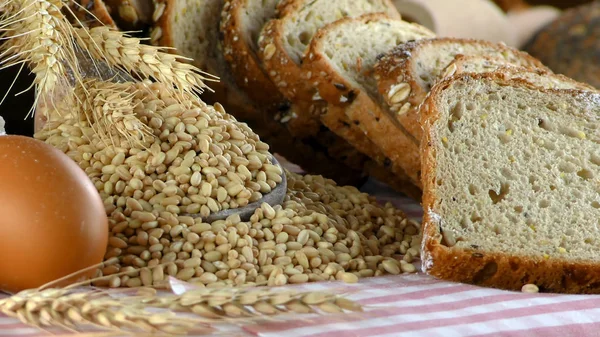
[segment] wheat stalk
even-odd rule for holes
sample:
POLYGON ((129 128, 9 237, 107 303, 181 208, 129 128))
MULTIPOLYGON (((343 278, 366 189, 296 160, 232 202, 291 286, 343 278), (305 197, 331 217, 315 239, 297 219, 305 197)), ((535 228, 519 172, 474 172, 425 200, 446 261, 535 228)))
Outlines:
POLYGON ((77 43, 88 50, 94 58, 105 61, 110 66, 115 67, 136 75, 143 79, 153 79, 159 82, 173 85, 180 90, 191 93, 202 93, 203 88, 207 88, 203 81, 215 81, 217 78, 200 70, 192 65, 184 62, 184 57, 165 52, 166 48, 141 44, 141 39, 129 37, 122 32, 105 27, 95 27, 90 29, 80 28, 75 29, 77 43))
POLYGON ((87 326, 111 331, 177 334, 185 334, 192 330, 197 334, 206 334, 214 331, 209 323, 221 321, 247 323, 256 318, 265 318, 287 313, 303 314, 310 313, 340 313, 362 311, 361 306, 341 296, 317 292, 277 291, 273 289, 251 289, 229 288, 213 289, 203 288, 192 290, 180 295, 157 296, 152 288, 139 288, 137 296, 116 297, 123 291, 73 288, 49 288, 23 291, 0 301, 0 313, 17 319, 26 324, 40 328, 58 327, 78 331, 87 326), (177 311, 194 315, 193 317, 177 315, 177 311))
POLYGON ((67 73, 67 67, 76 77, 79 73, 72 40, 72 27, 61 12, 64 3, 60 0, 5 0, 0 2, 0 8, 3 14, 0 18, 0 30, 2 38, 5 42, 4 50, 0 56, 0 66, 7 67, 27 63, 35 75, 34 85, 37 91, 36 98, 31 111, 35 108, 40 98, 44 100, 53 100, 55 88, 68 84, 67 73))

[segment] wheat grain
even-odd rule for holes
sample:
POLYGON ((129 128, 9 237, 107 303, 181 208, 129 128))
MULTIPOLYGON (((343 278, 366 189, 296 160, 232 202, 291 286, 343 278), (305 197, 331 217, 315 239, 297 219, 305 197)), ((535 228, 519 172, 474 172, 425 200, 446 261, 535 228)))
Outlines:
POLYGON ((89 50, 92 55, 99 60, 103 60, 111 66, 123 69, 129 73, 133 73, 144 79, 153 79, 164 84, 170 84, 185 92, 194 93, 200 93, 207 87, 203 81, 215 81, 217 78, 200 70, 189 63, 182 62, 185 58, 165 52, 165 48, 141 44, 139 39, 129 37, 122 32, 105 27, 94 27, 90 29, 75 28, 76 40, 79 45, 89 50))

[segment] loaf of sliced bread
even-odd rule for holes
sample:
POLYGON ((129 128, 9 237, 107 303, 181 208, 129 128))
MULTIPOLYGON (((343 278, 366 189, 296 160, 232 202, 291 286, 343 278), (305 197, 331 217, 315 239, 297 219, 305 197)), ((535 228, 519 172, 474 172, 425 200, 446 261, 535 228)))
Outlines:
POLYGON ((433 84, 457 55, 482 55, 502 59, 509 63, 525 66, 546 68, 536 59, 526 53, 499 43, 493 43, 481 40, 448 38, 436 38, 427 40, 416 41, 398 46, 381 57, 375 67, 375 74, 378 80, 379 92, 389 106, 392 113, 405 129, 418 140, 422 138, 422 131, 418 122, 419 108, 433 84))
POLYGON ((307 72, 312 74, 310 82, 318 88, 319 98, 343 109, 329 109, 321 116, 321 120, 334 132, 340 132, 340 126, 344 127, 348 125, 361 131, 355 133, 358 137, 349 137, 346 133, 347 140, 353 144, 358 144, 366 139, 376 144, 396 169, 401 168, 411 179, 414 184, 420 185, 418 174, 420 167, 417 142, 406 132, 396 120, 383 110, 385 105, 377 90, 377 85, 372 74, 376 56, 389 50, 397 45, 412 40, 434 37, 433 33, 421 26, 394 19, 381 14, 369 14, 356 18, 344 18, 324 27, 315 35, 303 60, 303 66, 307 72))
POLYGON ((435 85, 422 107, 424 136, 422 146, 424 196, 422 266, 425 272, 441 279, 518 291, 525 284, 536 284, 543 292, 600 293, 600 244, 598 227, 600 215, 600 129, 597 122, 600 111, 600 94, 596 92, 570 89, 544 89, 548 85, 554 86, 561 78, 551 74, 542 75, 534 85, 521 79, 507 78, 504 72, 455 75, 435 85))
POLYGON ((546 69, 539 61, 526 53, 502 44, 480 40, 447 38, 437 38, 426 40, 416 41, 398 46, 381 57, 375 67, 375 74, 378 80, 378 90, 390 108, 392 113, 406 130, 418 140, 422 137, 422 131, 418 122, 419 108, 433 84, 457 55, 483 55, 501 59, 512 64, 530 67, 538 67, 546 69))

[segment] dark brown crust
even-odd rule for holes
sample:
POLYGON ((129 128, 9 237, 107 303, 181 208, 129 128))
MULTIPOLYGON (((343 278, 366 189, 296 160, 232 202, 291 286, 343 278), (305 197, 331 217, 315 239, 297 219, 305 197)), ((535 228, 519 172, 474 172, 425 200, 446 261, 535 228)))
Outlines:
MULTIPOLYGON (((155 11, 159 4, 165 4, 165 7, 163 13, 154 24, 155 27, 159 27, 162 29, 162 33, 161 38, 156 41, 156 45, 172 47, 175 43, 173 37, 175 36, 173 31, 174 25, 171 25, 171 19, 175 14, 173 13, 174 9, 174 5, 176 0, 154 0, 155 4, 155 11)), ((176 51, 171 51, 174 53, 176 51)))
POLYGON ((420 140, 422 136, 422 130, 419 124, 419 107, 424 100, 428 93, 428 88, 421 87, 418 82, 418 74, 413 73, 414 62, 419 62, 418 57, 420 49, 433 45, 440 45, 448 43, 457 44, 467 44, 478 45, 496 49, 501 52, 506 52, 521 58, 526 66, 545 68, 541 62, 526 53, 504 45, 481 40, 452 38, 435 38, 415 41, 400 45, 381 57, 375 66, 375 74, 378 81, 378 88, 379 92, 391 109, 394 116, 400 123, 415 139, 420 140), (410 86, 410 95, 401 101, 393 102, 390 97, 390 93, 394 87, 404 82, 410 86), (406 103, 411 104, 406 113, 398 114, 400 107, 406 103))
POLYGON ((598 59, 600 52, 600 1, 595 1, 566 10, 559 17, 536 33, 522 48, 539 59, 554 71, 573 78, 579 81, 588 83, 593 86, 600 89, 600 63, 598 59))
POLYGON ((489 253, 473 249, 461 249, 448 247, 442 243, 439 218, 434 207, 436 199, 436 152, 434 144, 438 142, 432 126, 440 117, 436 104, 442 91, 457 82, 469 82, 485 79, 492 80, 502 85, 524 87, 554 94, 591 95, 590 92, 574 90, 544 90, 519 79, 506 80, 502 71, 478 74, 460 74, 446 79, 435 86, 423 105, 422 125, 425 132, 422 146, 423 178, 424 189, 423 202, 424 207, 422 252, 423 270, 430 275, 441 279, 509 290, 520 290, 523 285, 530 283, 535 284, 544 292, 574 293, 600 293, 600 264, 581 262, 573 262, 552 258, 548 259, 498 253, 489 253))
POLYGON ((344 18, 323 28, 314 36, 303 62, 303 66, 306 72, 314 75, 311 81, 318 89, 320 97, 331 104, 341 107, 343 109, 330 109, 321 117, 321 121, 331 129, 341 134, 346 139, 359 148, 366 148, 370 142, 379 147, 377 152, 366 153, 372 157, 379 159, 382 153, 391 163, 393 171, 398 174, 407 175, 415 185, 420 186, 420 162, 417 143, 410 135, 406 133, 398 123, 386 113, 382 111, 380 106, 359 88, 332 68, 329 62, 329 58, 322 52, 323 37, 328 33, 328 27, 332 27, 358 21, 366 23, 379 20, 394 20, 382 14, 369 14, 356 18, 344 18), (346 129, 339 127, 349 125, 346 129))
POLYGON ((248 42, 247 27, 243 27, 243 21, 242 17, 248 9, 248 0, 225 0, 225 4, 222 11, 220 27, 222 35, 222 43, 225 60, 229 63, 231 72, 235 78, 237 86, 246 92, 248 96, 258 104, 262 106, 280 106, 285 104, 286 100, 268 76, 263 68, 256 52, 248 42))

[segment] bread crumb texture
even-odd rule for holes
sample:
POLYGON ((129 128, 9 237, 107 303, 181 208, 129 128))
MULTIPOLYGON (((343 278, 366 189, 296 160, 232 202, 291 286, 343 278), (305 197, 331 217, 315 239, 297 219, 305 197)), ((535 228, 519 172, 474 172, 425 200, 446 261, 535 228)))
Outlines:
POLYGON ((600 216, 600 132, 597 121, 600 110, 600 95, 567 92, 549 93, 524 86, 506 86, 487 80, 454 82, 435 99, 441 117, 432 125, 431 135, 440 140, 431 143, 436 152, 435 190, 437 198, 432 209, 442 217, 443 242, 448 246, 479 251, 502 253, 542 260, 550 258, 572 261, 597 261, 600 248, 599 232, 600 216))

